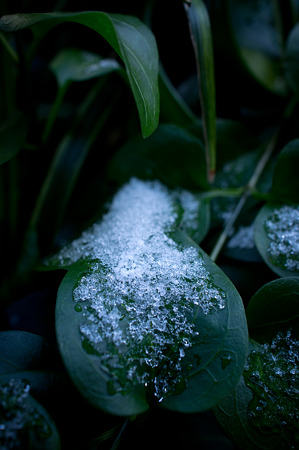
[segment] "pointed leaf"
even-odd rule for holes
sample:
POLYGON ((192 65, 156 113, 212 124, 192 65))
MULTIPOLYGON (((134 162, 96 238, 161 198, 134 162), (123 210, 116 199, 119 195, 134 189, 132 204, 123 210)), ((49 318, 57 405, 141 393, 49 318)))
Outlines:
POLYGON ((185 2, 185 7, 189 21, 190 31, 196 59, 199 82, 200 100, 202 112, 206 153, 208 173, 208 177, 212 182, 214 177, 216 168, 216 108, 215 91, 214 68, 213 53, 212 36, 208 12, 204 3, 202 0, 193 0, 189 3, 185 2))
POLYGON ((8 32, 15 31, 28 27, 32 28, 36 38, 40 39, 52 28, 64 22, 75 22, 91 28, 104 37, 124 61, 128 78, 137 106, 141 123, 143 137, 147 137, 154 131, 158 124, 159 116, 158 64, 158 53, 155 39, 150 30, 135 17, 113 14, 109 14, 97 11, 74 13, 46 13, 20 14, 4 16, 0 19, 0 29, 8 32))

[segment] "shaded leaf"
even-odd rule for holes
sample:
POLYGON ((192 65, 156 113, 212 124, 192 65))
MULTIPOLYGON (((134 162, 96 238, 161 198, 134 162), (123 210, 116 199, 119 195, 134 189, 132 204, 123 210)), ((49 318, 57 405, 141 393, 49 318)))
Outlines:
POLYGON ((27 383, 19 379, 12 378, 10 381, 4 381, 0 376, 0 395, 1 417, 1 423, 0 442, 2 448, 25 448, 29 450, 41 449, 42 450, 60 450, 60 437, 53 421, 43 406, 34 399, 29 393, 29 387, 27 383))
POLYGON ((248 1, 242 4, 236 0, 227 1, 227 6, 231 23, 231 31, 233 36, 235 47, 240 59, 247 71, 258 83, 271 92, 281 95, 286 95, 287 91, 285 81, 283 77, 281 43, 279 34, 274 26, 275 22, 273 6, 270 2, 254 2, 248 1))
POLYGON ((59 360, 59 356, 55 348, 43 337, 27 332, 10 330, 12 331, 2 331, 0 334, 0 380, 8 382, 11 378, 20 379, 25 379, 30 384, 33 394, 37 396, 42 396, 56 383, 61 383, 61 377, 55 367, 59 360))
POLYGON ((96 54, 78 49, 67 48, 60 51, 50 63, 50 68, 54 73, 60 87, 71 81, 82 81, 102 75, 110 73, 122 69, 118 62, 112 59, 105 59, 96 54))
POLYGON ((281 200, 285 202, 288 201, 296 203, 299 203, 299 180, 298 176, 299 158, 299 139, 294 139, 287 144, 281 151, 278 156, 274 169, 271 194, 279 201, 281 200))
POLYGON ((255 220, 255 229, 254 234, 256 246, 260 254, 266 263, 274 272, 280 276, 299 276, 299 246, 298 242, 299 230, 299 208, 295 206, 266 204, 259 212, 255 220))
POLYGON ((1 124, 0 129, 0 165, 8 161, 12 158, 18 153, 25 141, 27 132, 26 121, 25 117, 21 113, 17 112, 10 116, 7 120, 1 124))
POLYGON ((40 39, 52 28, 64 22, 75 22, 91 28, 104 37, 124 61, 128 78, 137 106, 141 123, 143 137, 149 136, 157 126, 159 118, 158 62, 158 55, 155 38, 149 29, 136 18, 129 16, 105 13, 97 11, 75 13, 46 13, 20 14, 4 16, 0 19, 0 29, 8 32, 15 31, 28 27, 32 28, 36 39, 40 39))
POLYGON ((247 450, 264 449, 286 449, 295 448, 298 441, 298 394, 296 372, 296 366, 298 361, 299 341, 296 341, 289 331, 285 333, 279 333, 268 343, 261 345, 254 341, 250 340, 250 350, 246 368, 234 393, 222 400, 214 409, 216 417, 233 442, 240 448, 247 450))
POLYGON ((146 140, 136 138, 126 143, 116 154, 112 159, 109 168, 109 177, 121 184, 127 181, 133 176, 143 179, 158 179, 171 188, 181 187, 187 189, 199 190, 207 186, 205 158, 204 150, 198 138, 181 128, 174 125, 162 124, 151 137, 146 140))
POLYGON ((200 99, 203 121, 203 126, 207 165, 208 179, 213 182, 216 168, 216 107, 215 90, 214 69, 213 52, 212 37, 209 16, 205 5, 202 0, 193 0, 190 4, 186 2, 184 3, 189 22, 190 32, 196 58, 197 67, 197 71, 199 79, 199 85, 200 99))
POLYGON ((294 327, 295 321, 299 319, 299 278, 295 277, 285 277, 283 278, 274 280, 266 284, 256 292, 250 301, 246 309, 246 313, 249 330, 256 340, 259 340, 267 335, 273 337, 280 329, 294 327))
POLYGON ((284 54, 284 64, 285 76, 289 86, 297 95, 299 92, 299 58, 298 54, 299 48, 299 26, 297 23, 293 28, 289 34, 286 44, 284 54))
POLYGON ((179 227, 181 229, 187 234, 198 244, 204 239, 208 232, 210 227, 210 202, 207 200, 200 199, 199 195, 193 194, 188 191, 178 191, 177 194, 183 210, 182 218, 179 227))
POLYGON ((165 122, 174 124, 178 126, 184 127, 188 126, 197 119, 195 115, 185 102, 176 89, 172 84, 167 75, 163 67, 160 64, 159 79, 159 86, 161 101, 161 119, 165 122))

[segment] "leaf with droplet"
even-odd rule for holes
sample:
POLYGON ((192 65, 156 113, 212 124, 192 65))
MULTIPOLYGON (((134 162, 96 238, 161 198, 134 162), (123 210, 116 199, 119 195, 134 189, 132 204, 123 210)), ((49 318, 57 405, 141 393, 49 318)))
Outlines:
POLYGON ((288 449, 295 448, 298 441, 298 381, 296 375, 298 373, 299 341, 293 338, 290 332, 280 333, 269 342, 261 345, 250 339, 250 350, 246 368, 233 394, 225 398, 213 409, 218 421, 231 439, 237 446, 245 450, 260 449, 288 449))
POLYGON ((282 277, 287 276, 299 276, 299 207, 296 205, 280 205, 266 204, 259 212, 255 220, 255 229, 254 234, 256 246, 259 252, 266 263, 275 273, 282 277))

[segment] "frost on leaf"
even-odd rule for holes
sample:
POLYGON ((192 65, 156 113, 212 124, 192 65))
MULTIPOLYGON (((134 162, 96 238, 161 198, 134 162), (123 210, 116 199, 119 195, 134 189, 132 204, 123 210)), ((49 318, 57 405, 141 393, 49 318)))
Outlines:
POLYGON ((299 207, 285 206, 274 210, 274 212, 269 216, 264 225, 266 233, 270 241, 270 244, 268 250, 268 254, 274 265, 281 267, 290 271, 299 271, 299 207))
POLYGON ((259 350, 254 350, 250 353, 247 366, 244 373, 245 382, 252 391, 253 397, 248 409, 248 417, 251 424, 256 427, 264 434, 278 434, 281 440, 281 448, 288 449, 295 449, 298 443, 299 423, 299 341, 292 337, 292 332, 290 330, 285 333, 279 332, 272 342, 260 346, 259 350))
POLYGON ((48 438, 52 433, 50 428, 36 409, 28 403, 29 393, 30 388, 29 385, 20 380, 11 379, 8 383, 1 384, 0 389, 0 415, 1 419, 0 428, 0 449, 16 449, 27 448, 28 431, 33 431, 40 442, 48 438))
MULTIPOLYGON (((142 384, 150 389, 158 400, 182 387, 186 376, 183 361, 186 352, 198 334, 193 323, 198 313, 207 314, 214 309, 225 308, 225 293, 214 285, 212 276, 206 269, 198 247, 181 247, 171 237, 177 222, 179 211, 172 195, 160 182, 147 182, 133 179, 115 195, 109 211, 100 223, 96 224, 68 247, 62 250, 59 257, 63 261, 74 262, 82 257, 90 261, 89 267, 79 281, 73 295, 76 310, 83 314, 80 329, 83 347, 89 352, 98 355, 102 369, 109 374, 110 380, 107 387, 109 393, 127 393, 135 386, 142 384)), ((196 205, 184 196, 190 206, 189 214, 192 219, 196 205)))

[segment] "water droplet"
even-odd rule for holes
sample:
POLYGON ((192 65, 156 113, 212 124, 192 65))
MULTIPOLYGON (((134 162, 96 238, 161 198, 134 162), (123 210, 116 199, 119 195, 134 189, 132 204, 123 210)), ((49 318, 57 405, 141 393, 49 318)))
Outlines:
POLYGON ((75 311, 78 312, 82 312, 82 306, 80 304, 76 304, 74 307, 75 311))

